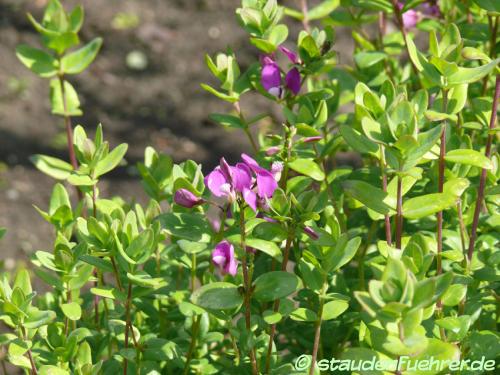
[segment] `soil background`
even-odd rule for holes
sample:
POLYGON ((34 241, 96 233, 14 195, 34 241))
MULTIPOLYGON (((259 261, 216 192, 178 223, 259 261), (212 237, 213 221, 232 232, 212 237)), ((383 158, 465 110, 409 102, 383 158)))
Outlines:
MULTIPOLYGON (((224 51, 229 45, 234 50, 242 70, 258 57, 258 51, 249 44, 246 33, 239 27, 235 12, 241 0, 64 0, 63 4, 68 10, 81 3, 85 10, 85 19, 81 34, 84 43, 98 36, 104 37, 104 45, 96 60, 85 73, 69 78, 79 94, 85 116, 73 119, 73 124, 82 124, 92 135, 98 122, 103 124, 105 137, 113 147, 122 142, 128 142, 127 167, 120 168, 100 183, 101 196, 121 195, 125 198, 145 202, 146 198, 139 183, 134 166, 142 157, 147 144, 172 156, 177 163, 188 158, 203 163, 205 171, 214 166, 221 156, 234 161, 241 152, 250 151, 247 141, 240 131, 228 131, 208 120, 209 113, 230 111, 231 107, 200 88, 202 82, 216 84, 204 62, 204 55, 224 51), (148 63, 144 69, 132 69, 127 61, 131 53, 148 63), (119 16, 130 27, 118 27, 119 16)), ((34 168, 29 160, 30 155, 41 153, 67 159, 62 119, 50 113, 48 80, 39 78, 19 63, 15 55, 16 46, 23 43, 39 47, 39 38, 25 16, 28 11, 40 20, 46 0, 0 0, 0 227, 7 227, 7 233, 0 243, 0 257, 8 270, 25 261, 28 255, 37 250, 50 250, 53 239, 51 228, 37 213, 33 205, 46 209, 54 181, 34 168)), ((278 109, 255 97, 243 99, 242 106, 249 115, 265 110, 279 117, 278 109)), ((344 63, 351 60, 352 50, 350 38, 341 34, 335 47, 344 63)), ((300 25, 292 23, 289 40, 295 40, 300 25)), ((297 7, 299 1, 291 0, 279 3, 297 7)), ((319 1, 310 0, 311 7, 319 1)))

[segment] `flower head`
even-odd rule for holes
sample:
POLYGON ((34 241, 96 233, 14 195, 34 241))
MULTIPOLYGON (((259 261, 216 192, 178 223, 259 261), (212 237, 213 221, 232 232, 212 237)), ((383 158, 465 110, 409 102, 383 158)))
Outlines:
MULTIPOLYGON (((414 28, 420 20, 420 13, 413 9, 410 9, 403 13, 402 16, 403 23, 403 27, 407 30, 414 28)), ((400 10, 404 8, 404 2, 399 1, 401 2, 398 2, 398 6, 400 10)))
POLYGON ((243 163, 238 163, 234 166, 230 166, 223 157, 220 164, 209 174, 205 178, 205 184, 215 196, 227 198, 231 203, 240 197, 256 212, 260 201, 271 198, 277 187, 277 181, 272 173, 259 165, 256 161, 246 154, 242 154, 243 163))
POLYGON ((212 252, 211 256, 213 264, 220 269, 222 273, 227 274, 234 276, 236 275, 237 271, 238 264, 234 252, 234 247, 228 241, 224 240, 216 245, 215 249, 212 252))
POLYGON ((181 188, 175 192, 174 198, 174 202, 179 205, 187 208, 191 208, 198 205, 202 204, 205 202, 203 198, 198 197, 188 190, 183 188, 181 188))

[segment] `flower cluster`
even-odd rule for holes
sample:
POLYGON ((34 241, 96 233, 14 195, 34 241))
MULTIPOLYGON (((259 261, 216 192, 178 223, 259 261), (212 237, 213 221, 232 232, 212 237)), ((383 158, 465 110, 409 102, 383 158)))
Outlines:
POLYGON ((240 197, 256 212, 259 207, 265 209, 267 208, 266 200, 272 197, 278 186, 278 181, 281 170, 281 164, 274 164, 271 171, 269 171, 262 167, 252 158, 245 154, 241 154, 242 161, 233 166, 229 165, 226 160, 222 158, 219 165, 209 174, 205 178, 205 184, 214 196, 226 198, 230 202, 234 202, 240 197))

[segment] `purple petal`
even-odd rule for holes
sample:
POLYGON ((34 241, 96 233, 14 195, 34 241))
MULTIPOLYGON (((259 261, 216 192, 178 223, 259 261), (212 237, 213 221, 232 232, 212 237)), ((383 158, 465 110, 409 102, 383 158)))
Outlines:
POLYGON ((319 238, 319 236, 316 232, 312 227, 307 226, 305 227, 304 228, 304 233, 308 235, 311 239, 316 240, 320 239, 319 238))
POLYGON ((211 256, 212 262, 224 273, 228 273, 234 276, 237 271, 237 262, 234 255, 234 247, 227 241, 225 240, 217 244, 211 256))
POLYGON ((261 78, 261 83, 265 90, 268 91, 281 87, 281 73, 279 68, 276 63, 272 62, 272 63, 267 64, 262 67, 261 78))
POLYGON ((267 156, 271 156, 277 154, 279 151, 280 153, 281 148, 277 146, 270 146, 265 152, 265 153, 267 156))
POLYGON ((242 192, 246 189, 250 189, 252 182, 252 177, 250 168, 246 164, 242 163, 238 163, 235 167, 231 167, 233 178, 233 186, 236 191, 242 192))
POLYGON ((241 157, 244 163, 250 167, 254 172, 258 170, 263 169, 258 163, 256 163, 258 162, 248 155, 242 152, 241 157))
POLYGON ((221 158, 220 163, 220 170, 225 177, 227 181, 227 182, 232 183, 232 171, 231 167, 224 158, 221 158))
POLYGON ((299 70, 296 68, 292 68, 287 74, 285 78, 286 87, 295 95, 296 95, 300 92, 301 86, 301 78, 299 70))
POLYGON ((254 212, 258 211, 257 210, 257 196, 255 192, 249 189, 245 189, 244 191, 243 189, 243 198, 247 204, 251 207, 254 212))
POLYGON ((299 62, 297 54, 289 49, 283 46, 280 46, 279 48, 287 57, 293 64, 298 64, 299 62))
POLYGON ((205 177, 205 184, 209 189, 212 193, 214 195, 218 197, 227 196, 227 192, 221 188, 229 183, 223 173, 221 172, 220 167, 216 167, 210 174, 205 177))
POLYGON ((256 172, 257 178, 257 183, 258 195, 263 198, 271 198, 275 190, 277 189, 278 185, 272 173, 264 169, 260 169, 262 170, 256 172))
POLYGON ((307 137, 302 139, 303 142, 306 143, 311 143, 320 141, 322 138, 322 136, 310 136, 312 137, 307 137))
POLYGON ((203 199, 198 197, 188 190, 183 188, 176 191, 174 197, 174 202, 179 205, 187 208, 191 208, 197 205, 204 203, 203 199))

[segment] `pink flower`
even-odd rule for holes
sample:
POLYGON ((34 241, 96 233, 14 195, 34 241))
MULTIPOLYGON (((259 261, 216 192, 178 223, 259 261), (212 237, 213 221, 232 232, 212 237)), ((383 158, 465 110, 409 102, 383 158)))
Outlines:
POLYGON ((210 174, 205 177, 205 184, 214 195, 218 197, 226 197, 231 202, 235 201, 239 196, 256 212, 260 201, 273 197, 272 196, 277 187, 277 182, 272 173, 259 165, 256 161, 246 154, 242 154, 243 163, 238 163, 234 166, 230 166, 222 157, 220 165, 215 168, 210 174))
MULTIPOLYGON (((420 20, 420 14, 416 11, 414 9, 410 9, 402 14, 403 23, 403 27, 407 30, 414 28, 420 20)), ((403 9, 404 5, 404 2, 398 2, 398 5, 399 9, 403 9)))
POLYGON ((198 205, 205 203, 205 200, 199 197, 198 197, 188 190, 187 189, 181 188, 175 192, 174 198, 174 202, 179 205, 187 208, 191 208, 198 205))
POLYGON ((233 276, 237 275, 237 270, 238 264, 234 252, 234 247, 227 241, 225 240, 217 244, 211 255, 212 261, 221 271, 224 274, 229 274, 233 276))

